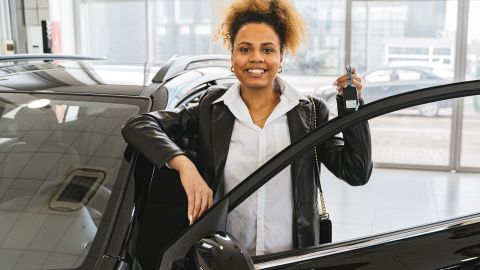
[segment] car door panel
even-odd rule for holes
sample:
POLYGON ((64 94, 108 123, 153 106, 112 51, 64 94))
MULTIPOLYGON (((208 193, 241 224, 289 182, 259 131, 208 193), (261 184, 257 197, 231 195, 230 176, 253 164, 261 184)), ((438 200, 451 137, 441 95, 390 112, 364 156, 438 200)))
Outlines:
POLYGON ((253 258, 257 269, 343 269, 437 269, 447 267, 461 267, 473 264, 479 266, 480 246, 480 214, 461 218, 454 222, 448 222, 434 226, 424 226, 420 228, 384 234, 332 245, 326 247, 314 248, 304 251, 292 252, 288 255, 259 258, 253 258))
POLYGON ((155 170, 151 178, 147 197, 145 203, 142 208, 143 213, 140 218, 140 233, 137 245, 137 253, 143 269, 154 269, 158 262, 159 254, 188 227, 187 210, 188 205, 186 195, 181 185, 179 176, 176 171, 164 167, 155 170))

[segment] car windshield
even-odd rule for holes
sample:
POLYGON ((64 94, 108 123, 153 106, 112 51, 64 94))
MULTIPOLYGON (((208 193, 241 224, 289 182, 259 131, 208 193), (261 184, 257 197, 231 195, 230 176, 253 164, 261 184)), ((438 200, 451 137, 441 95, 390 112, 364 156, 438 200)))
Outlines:
POLYGON ((63 269, 79 267, 84 262, 95 239, 99 226, 104 219, 110 219, 105 213, 107 204, 118 186, 117 175, 121 166, 126 145, 121 136, 120 129, 126 120, 144 110, 146 100, 130 98, 20 93, 2 93, 0 100, 0 253, 1 269, 63 269))

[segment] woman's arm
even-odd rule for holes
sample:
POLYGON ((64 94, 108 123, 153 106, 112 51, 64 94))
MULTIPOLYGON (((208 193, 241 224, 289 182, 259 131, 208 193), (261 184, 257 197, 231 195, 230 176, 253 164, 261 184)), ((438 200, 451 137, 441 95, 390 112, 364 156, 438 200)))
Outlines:
POLYGON ((175 143, 184 140, 191 140, 195 138, 197 132, 198 114, 198 106, 188 108, 178 109, 171 111, 157 111, 146 114, 142 114, 134 117, 127 121, 122 129, 122 134, 125 140, 158 168, 163 167, 165 163, 175 156, 180 155, 185 155, 185 151, 175 143))
POLYGON ((168 166, 175 170, 179 173, 182 185, 185 190, 188 201, 188 218, 191 223, 203 214, 213 203, 213 193, 206 183, 191 160, 187 157, 184 150, 174 142, 196 140, 198 120, 198 106, 193 106, 171 111, 158 111, 137 116, 127 121, 122 130, 122 134, 127 142, 158 168, 163 167, 168 161, 168 166))
MULTIPOLYGON (((371 157, 371 140, 368 122, 363 121, 343 131, 343 138, 333 137, 322 144, 320 148, 321 159, 324 164, 334 175, 350 184, 354 186, 367 184, 372 170, 373 164, 371 157)), ((327 107, 322 101, 317 100, 318 107, 317 116, 321 124, 327 121, 329 113, 327 107)), ((361 99, 359 104, 364 105, 361 99)))

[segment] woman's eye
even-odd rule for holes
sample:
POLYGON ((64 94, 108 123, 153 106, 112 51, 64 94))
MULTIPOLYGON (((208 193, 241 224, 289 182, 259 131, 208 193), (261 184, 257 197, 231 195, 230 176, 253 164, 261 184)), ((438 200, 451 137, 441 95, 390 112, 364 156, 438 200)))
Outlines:
POLYGON ((239 49, 240 52, 245 53, 249 52, 251 50, 248 48, 243 47, 239 49))
POLYGON ((273 49, 271 48, 265 48, 264 51, 265 53, 269 54, 273 52, 273 49))

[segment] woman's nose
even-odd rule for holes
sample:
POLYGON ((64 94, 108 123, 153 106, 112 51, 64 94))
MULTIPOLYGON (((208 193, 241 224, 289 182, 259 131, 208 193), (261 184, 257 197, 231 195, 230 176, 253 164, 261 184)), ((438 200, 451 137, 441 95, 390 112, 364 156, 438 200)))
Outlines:
POLYGON ((253 51, 253 53, 252 53, 250 58, 250 62, 263 62, 264 60, 262 55, 260 51, 253 51))

